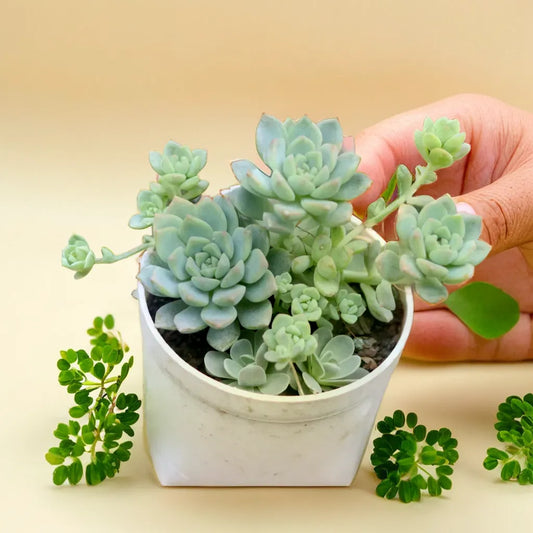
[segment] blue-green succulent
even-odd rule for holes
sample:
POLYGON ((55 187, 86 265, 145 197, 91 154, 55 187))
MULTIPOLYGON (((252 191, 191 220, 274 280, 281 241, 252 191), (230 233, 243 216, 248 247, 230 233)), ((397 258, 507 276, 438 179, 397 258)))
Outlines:
POLYGON ((475 265, 479 264, 489 253, 491 247, 479 238, 481 231, 481 217, 465 213, 458 213, 455 203, 449 195, 445 195, 436 200, 426 197, 421 208, 419 198, 418 207, 406 203, 399 208, 396 229, 399 241, 388 242, 376 260, 376 265, 382 277, 392 283, 403 285, 413 285, 420 297, 431 303, 436 303, 444 300, 448 294, 445 284, 458 284, 472 277, 475 265))
POLYGON ((138 213, 132 216, 129 222, 129 226, 134 229, 144 229, 149 227, 152 225, 154 216, 158 213, 162 212, 167 205, 161 196, 149 190, 143 190, 138 193, 137 200, 138 213))
MULTIPOLYGON (((153 226, 155 249, 148 264, 141 269, 138 278, 151 294, 174 299, 178 302, 167 304, 167 309, 173 312, 173 327, 183 333, 193 333, 209 327, 207 339, 214 348, 225 349, 238 339, 241 326, 248 329, 259 329, 267 327, 271 321, 272 307, 269 297, 276 291, 275 277, 269 269, 266 257, 269 247, 268 235, 265 230, 257 226, 240 227, 235 210, 231 204, 219 196, 212 199, 204 196, 197 204, 176 197, 164 212, 155 216, 153 226)), ((166 319, 167 327, 172 327, 166 319)))
POLYGON ((283 314, 279 314, 274 317, 271 328, 264 332, 263 339, 267 347, 267 350, 264 356, 266 360, 275 364, 276 370, 282 370, 292 363, 304 362, 315 350, 317 345, 317 341, 312 334, 310 324, 305 318, 283 314))
POLYGON ((94 253, 90 248, 85 238, 78 235, 72 235, 69 240, 67 245, 62 252, 62 266, 74 271, 76 279, 79 279, 87 275, 91 270, 96 262, 96 258, 94 253))
POLYGON ((160 196, 170 201, 177 196, 186 199, 191 200, 201 195, 208 186, 208 182, 199 178, 198 174, 206 164, 207 158, 207 151, 200 149, 192 150, 173 141, 169 141, 165 147, 162 154, 155 151, 150 152, 150 165, 159 177, 157 182, 151 184, 150 189, 160 196))
POLYGON ((302 374, 303 382, 312 393, 317 393, 351 383, 357 379, 365 376, 368 372, 361 367, 361 358, 355 354, 355 346, 354 341, 349 335, 333 335, 331 328, 323 327, 318 329, 312 334, 316 341, 315 351, 303 362, 297 364, 302 374))
POLYGON ((424 120, 423 129, 415 132, 414 137, 415 143, 424 160, 432 166, 433 170, 449 167, 453 162, 458 160, 465 156, 470 150, 470 145, 465 142, 466 134, 461 131, 459 121, 455 119, 451 120, 443 117, 433 121, 429 117, 424 120))
POLYGON ((137 203, 138 213, 130 217, 129 226, 134 229, 144 229, 151 226, 155 215, 162 212, 175 197, 179 197, 189 200, 194 200, 200 197, 208 186, 208 182, 200 178, 198 174, 206 164, 207 151, 199 149, 193 150, 169 140, 162 153, 154 151, 150 152, 149 160, 152 168, 158 175, 158 179, 150 184, 150 190, 141 190, 137 197, 137 203))
MULTIPOLYGON (((232 163, 232 168, 243 189, 244 198, 251 196, 267 200, 263 207, 262 219, 269 229, 289 233, 290 228, 306 217, 312 217, 323 225, 331 227, 349 221, 352 215, 351 200, 363 193, 371 184, 367 176, 357 171, 360 158, 352 151, 343 149, 343 132, 337 119, 331 119, 313 123, 307 116, 297 121, 288 119, 283 123, 269 115, 263 115, 259 123, 256 134, 256 146, 260 157, 270 170, 270 174, 265 173, 250 161, 240 160, 232 163)), ((245 211, 251 208, 247 205, 245 211)))
POLYGON ((278 371, 264 357, 268 347, 262 340, 262 331, 258 331, 252 339, 246 338, 241 338, 234 343, 228 353, 212 350, 207 353, 204 360, 205 367, 209 374, 222 380, 228 384, 242 389, 265 394, 280 394, 286 390, 290 382, 290 374, 286 371, 278 371))

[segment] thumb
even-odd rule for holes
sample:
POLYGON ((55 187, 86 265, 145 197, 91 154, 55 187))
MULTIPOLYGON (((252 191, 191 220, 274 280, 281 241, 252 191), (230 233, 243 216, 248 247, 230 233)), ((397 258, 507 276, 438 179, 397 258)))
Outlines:
POLYGON ((486 186, 454 198, 459 211, 474 212, 482 217, 482 231, 481 238, 492 246, 492 254, 525 244, 533 241, 533 181, 525 175, 532 174, 533 168, 528 172, 523 167, 500 178, 486 186))

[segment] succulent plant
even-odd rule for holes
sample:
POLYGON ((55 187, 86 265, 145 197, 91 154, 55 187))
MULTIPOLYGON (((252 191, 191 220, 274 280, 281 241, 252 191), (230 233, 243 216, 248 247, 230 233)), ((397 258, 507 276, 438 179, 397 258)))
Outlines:
MULTIPOLYGON (((248 160, 233 161, 232 168, 240 184, 250 194, 240 193, 245 199, 250 195, 270 200, 268 210, 262 214, 264 222, 270 229, 283 232, 290 232, 289 221, 294 225, 308 215, 329 227, 349 221, 352 214, 351 200, 364 192, 371 185, 369 178, 356 170, 360 159, 353 151, 343 151, 343 135, 339 122, 335 119, 325 120, 315 124, 307 116, 297 121, 289 119, 282 123, 270 115, 263 115, 256 131, 256 144, 259 155, 272 172, 269 176, 248 160)), ((243 200, 245 212, 250 208, 247 201, 243 200)))
POLYGON ((130 219, 129 226, 134 229, 144 229, 151 226, 155 215, 162 212, 166 206, 161 196, 149 190, 141 190, 137 197, 137 205, 139 213, 134 215, 130 219))
POLYGON ((78 235, 72 235, 69 240, 67 245, 62 252, 62 265, 67 268, 75 272, 75 278, 79 279, 85 276, 90 272, 94 265, 96 260, 95 254, 90 248, 86 240, 82 237, 78 235))
POLYGON ((193 150, 169 140, 162 154, 152 151, 149 157, 151 167, 158 175, 158 181, 150 183, 150 190, 143 190, 138 193, 137 201, 138 213, 130 217, 129 226, 134 229, 144 229, 151 226, 155 215, 164 211, 174 197, 179 197, 190 200, 198 199, 208 186, 208 182, 199 178, 198 174, 206 164, 207 152, 201 149, 193 150))
POLYGON ((422 130, 415 133, 415 143, 426 163, 411 170, 400 164, 382 195, 368 206, 366 220, 353 220, 351 201, 367 189, 371 179, 357 171, 359 158, 343 139, 342 131, 336 118, 314 123, 307 117, 283 122, 263 114, 256 131, 256 149, 269 170, 265 172, 249 161, 237 160, 231 166, 240 184, 212 198, 203 195, 208 183, 197 176, 206 163, 206 152, 169 142, 162 153, 150 152, 150 163, 159 178, 137 196, 138 213, 129 220, 134 229, 152 228, 140 245, 117 256, 106 246, 98 259, 83 237, 73 235, 63 253, 62 264, 75 272, 76 279, 85 276, 95 264, 113 262, 146 251, 138 278, 150 294, 170 300, 156 310, 155 327, 187 334, 201 332, 213 348, 204 356, 207 372, 233 386, 256 392, 279 394, 291 388, 300 394, 315 393, 344 385, 364 375, 356 349, 374 321, 391 322, 397 307, 397 287, 411 285, 427 302, 439 302, 447 296, 446 284, 460 283, 473 275, 473 269, 488 253, 490 246, 480 241, 481 218, 457 212, 450 195, 437 200, 416 194, 421 187, 437 180, 437 173, 470 151, 456 119, 425 120, 422 130), (397 209, 397 241, 384 243, 369 231, 397 209))
POLYGON ((192 333, 209 327, 207 339, 214 348, 224 350, 239 338, 240 325, 248 329, 259 329, 267 327, 271 321, 272 307, 269 298, 276 289, 275 278, 268 268, 266 256, 269 246, 267 233, 257 226, 239 227, 236 212, 229 202, 218 196, 213 199, 205 197, 195 204, 176 197, 164 212, 155 216, 153 226, 155 245, 154 257, 140 270, 139 279, 150 293, 179 300, 166 306, 161 315, 169 312, 174 313, 172 326, 167 318, 161 320, 169 329, 173 327, 183 333, 192 333))
POLYGON ((327 302, 325 298, 321 296, 318 290, 314 287, 310 287, 304 284, 300 283, 293 286, 290 293, 291 297, 291 316, 304 318, 309 321, 315 322, 319 320, 322 315, 322 310, 327 302))
POLYGON ((474 266, 480 263, 490 251, 490 245, 478 239, 481 232, 481 218, 465 213, 458 213, 455 204, 449 195, 445 195, 436 200, 426 196, 422 207, 405 204, 399 208, 396 229, 399 240, 387 243, 385 249, 376 260, 376 265, 382 277, 392 283, 403 285, 413 285, 417 293, 425 300, 431 303, 436 303, 446 299, 448 292, 444 284, 456 284, 468 280, 474 273, 474 266))
POLYGON ((162 154, 152 151, 149 156, 150 164, 159 177, 158 181, 150 185, 151 190, 163 198, 170 200, 177 196, 186 199, 191 200, 201 195, 208 186, 208 182, 200 179, 198 175, 205 165, 207 160, 207 151, 199 149, 193 150, 170 140, 165 147, 162 154))
POLYGON ((264 356, 268 347, 262 341, 262 331, 258 331, 252 339, 246 338, 241 338, 232 345, 229 354, 218 351, 210 351, 205 355, 204 364, 209 374, 222 380, 228 384, 243 389, 266 394, 280 394, 286 390, 289 385, 290 380, 289 373, 276 371, 264 356))
POLYGON ((266 360, 275 364, 276 370, 282 370, 291 364, 305 361, 309 355, 315 351, 317 343, 311 332, 311 328, 309 322, 302 317, 283 314, 279 314, 274 317, 271 328, 264 332, 263 339, 268 349, 264 356, 266 360))
POLYGON ((350 288, 351 289, 341 289, 336 296, 336 301, 339 314, 343 321, 349 324, 354 324, 357 320, 366 310, 365 302, 361 295, 350 288))
POLYGON ((318 329, 312 334, 316 341, 315 351, 309 356, 305 362, 298 363, 304 383, 312 393, 317 393, 351 383, 355 380, 365 376, 368 372, 361 367, 361 358, 354 353, 355 347, 353 339, 347 335, 333 335, 331 328, 323 327, 318 329))
POLYGON ((461 131, 459 121, 455 119, 451 120, 443 117, 433 121, 429 117, 424 120, 423 131, 416 131, 414 135, 415 144, 426 162, 432 165, 433 171, 450 166, 453 162, 458 160, 465 156, 470 150, 470 145, 465 142, 466 134, 461 131))

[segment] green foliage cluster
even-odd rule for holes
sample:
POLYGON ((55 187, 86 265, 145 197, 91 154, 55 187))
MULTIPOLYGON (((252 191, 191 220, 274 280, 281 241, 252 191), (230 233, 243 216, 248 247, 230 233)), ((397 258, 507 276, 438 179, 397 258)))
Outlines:
POLYGON ((396 410, 392 416, 387 416, 377 424, 377 429, 382 435, 374 440, 371 461, 377 476, 381 481, 376 488, 377 495, 389 499, 397 497, 403 502, 419 501, 424 490, 431 496, 439 496, 443 490, 449 490, 452 486, 451 476, 453 472, 453 466, 458 459, 457 442, 448 428, 427 431, 426 427, 418 423, 417 415, 411 412, 406 415, 400 410, 396 410))
POLYGON ((488 471, 500 467, 500 478, 505 481, 514 480, 522 485, 533 484, 533 393, 528 393, 522 398, 515 396, 509 396, 504 402, 499 405, 497 415, 498 420, 494 426, 497 431, 497 438, 503 445, 503 449, 492 447, 487 450, 487 456, 482 464, 488 471))
POLYGON ((141 402, 136 394, 119 392, 133 364, 133 357, 124 359, 129 349, 118 332, 113 331, 115 321, 110 314, 103 318, 97 316, 88 332, 92 348, 88 354, 85 350, 62 350, 57 365, 59 372, 58 381, 74 398, 75 405, 69 409, 70 420, 57 426, 54 435, 59 441, 58 445, 50 448, 44 457, 50 464, 56 466, 53 472, 53 483, 60 486, 67 481, 72 485, 78 484, 84 476, 88 485, 96 485, 108 478, 112 478, 119 472, 121 464, 129 460, 133 443, 126 438, 134 435, 133 425, 138 421, 141 402))
POLYGON ((169 142, 162 153, 151 152, 150 164, 159 177, 138 195, 138 213, 129 220, 131 228, 152 228, 140 245, 118 256, 105 246, 98 258, 83 237, 74 234, 63 252, 62 263, 81 279, 98 263, 109 263, 147 251, 138 278, 149 293, 169 300, 156 314, 156 327, 188 334, 206 330, 206 340, 218 355, 210 355, 209 373, 235 386, 258 392, 285 391, 289 386, 301 394, 318 393, 350 382, 364 375, 355 349, 358 335, 374 321, 391 322, 396 311, 398 290, 411 285, 426 302, 442 302, 448 294, 445 285, 465 281, 491 248, 479 240, 481 218, 458 212, 450 196, 437 199, 416 195, 419 188, 437 180, 436 171, 448 167, 471 150, 456 119, 426 120, 413 139, 425 162, 411 171, 400 164, 383 195, 369 206, 365 222, 354 222, 351 202, 371 186, 370 178, 357 170, 360 158, 345 137, 337 118, 314 123, 307 117, 282 121, 263 114, 256 131, 256 145, 262 166, 243 159, 231 163, 238 185, 212 198, 202 196, 208 182, 198 177, 206 162, 206 152, 169 142), (367 232, 397 210, 397 240, 384 244, 367 232), (330 332, 319 337, 351 336, 351 344, 341 340, 341 355, 320 349, 314 333, 326 327, 330 332), (253 336, 256 331, 268 347, 252 351, 245 342, 231 353, 233 344, 253 336))

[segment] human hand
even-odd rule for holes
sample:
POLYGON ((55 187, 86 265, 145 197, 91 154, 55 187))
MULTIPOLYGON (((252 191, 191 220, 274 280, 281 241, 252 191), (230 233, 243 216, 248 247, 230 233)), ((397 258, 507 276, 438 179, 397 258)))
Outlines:
MULTIPOLYGON (((473 149, 467 156, 449 168, 439 171, 437 182, 422 188, 421 193, 437 197, 445 193, 451 194, 461 210, 478 214, 483 218, 482 239, 492 245, 492 251, 488 258, 477 267, 473 280, 490 282, 513 296, 519 303, 521 314, 517 325, 508 333, 499 339, 485 340, 471 332, 463 323, 442 305, 430 305, 420 300, 415 300, 415 317, 412 331, 405 349, 405 355, 412 358, 444 361, 461 360, 492 360, 513 361, 533 358, 533 168, 533 114, 517 109, 490 97, 479 95, 458 95, 393 117, 363 131, 356 139, 356 151, 362 158, 359 169, 373 179, 373 186, 353 204, 357 213, 361 212, 380 195, 398 165, 402 163, 412 170, 423 161, 414 144, 413 132, 421 128, 425 117, 436 119, 443 116, 458 119, 473 149)), ((390 234, 392 226, 387 224, 384 231, 390 234)))

